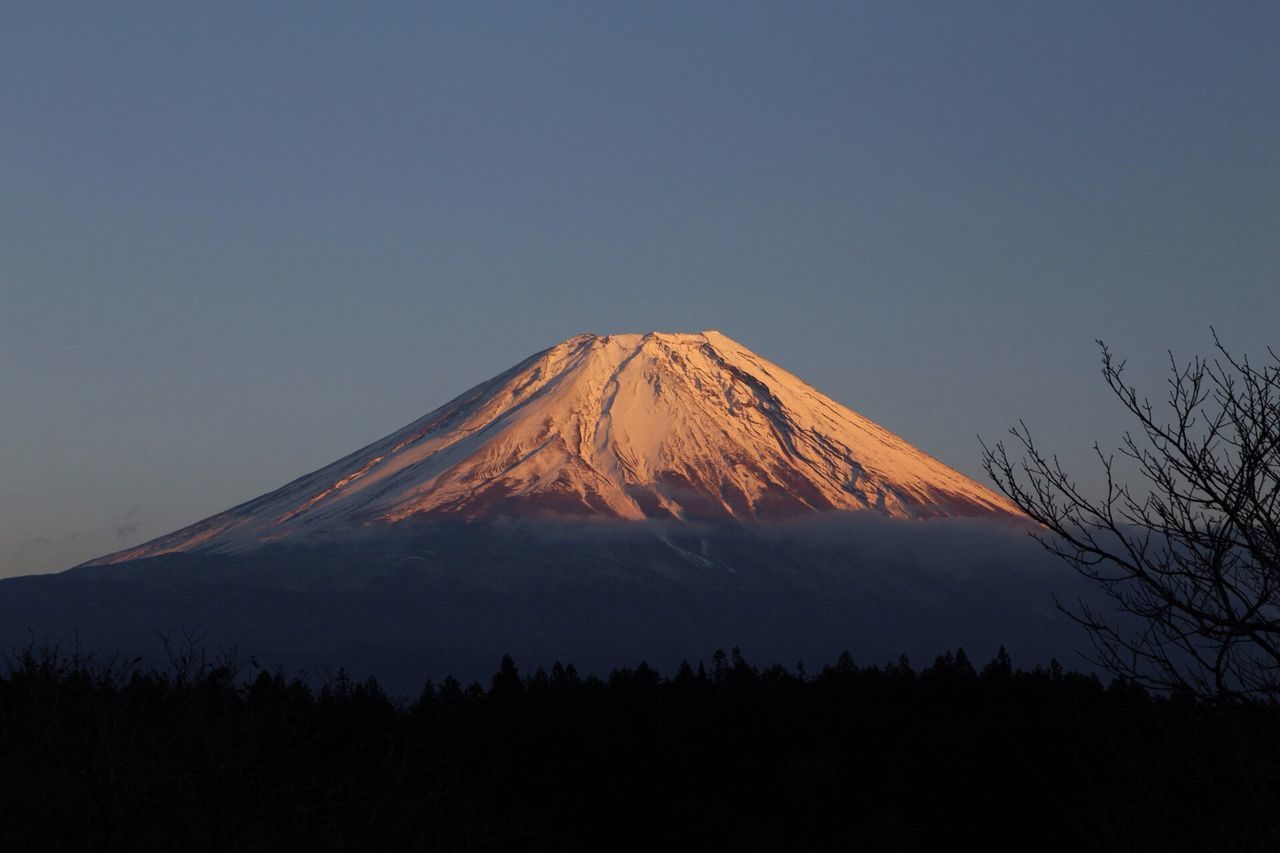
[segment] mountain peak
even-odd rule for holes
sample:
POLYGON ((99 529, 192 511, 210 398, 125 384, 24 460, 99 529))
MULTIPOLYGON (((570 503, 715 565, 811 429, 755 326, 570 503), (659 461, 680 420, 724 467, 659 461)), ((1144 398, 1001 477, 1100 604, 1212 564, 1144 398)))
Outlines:
POLYGON ((185 550, 239 550, 341 528, 397 524, 414 518, 453 517, 466 519, 547 513, 637 519, 766 521, 820 511, 870 510, 897 517, 1018 514, 1007 501, 837 402, 717 330, 692 333, 580 334, 534 355, 389 436, 266 495, 177 532, 98 562, 112 562, 185 550))
POLYGON ((727 342, 736 346, 740 346, 718 330, 708 329, 700 332, 665 332, 656 330, 645 332, 600 334, 596 333, 583 333, 567 339, 557 346, 561 347, 587 341, 599 341, 604 343, 616 341, 624 345, 636 345, 642 342, 652 340, 675 343, 680 342, 706 343, 727 342))

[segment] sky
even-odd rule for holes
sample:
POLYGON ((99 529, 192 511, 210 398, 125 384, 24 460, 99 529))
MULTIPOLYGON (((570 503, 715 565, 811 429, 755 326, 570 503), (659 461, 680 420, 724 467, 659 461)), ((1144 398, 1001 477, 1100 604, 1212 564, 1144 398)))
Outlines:
POLYGON ((578 333, 720 330, 968 475, 984 481, 978 437, 997 438, 1021 418, 1089 484, 1091 443, 1115 444, 1128 423, 1100 379, 1097 338, 1128 358, 1133 382, 1159 396, 1169 360, 1209 351, 1212 326, 1232 349, 1260 356, 1280 339, 1280 3, 1107 3, 398 3, 143 4, 5 3, 0 9, 0 440, 0 576, 54 571, 162 534, 270 490, 385 435, 530 354, 578 333))

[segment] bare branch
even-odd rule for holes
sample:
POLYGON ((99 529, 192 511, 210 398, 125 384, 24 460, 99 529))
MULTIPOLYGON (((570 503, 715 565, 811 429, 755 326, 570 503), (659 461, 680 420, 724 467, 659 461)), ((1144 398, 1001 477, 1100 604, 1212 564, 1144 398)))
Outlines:
POLYGON ((1220 700, 1279 700, 1280 666, 1280 358, 1269 348, 1270 361, 1261 367, 1230 353, 1213 331, 1216 358, 1179 363, 1172 352, 1164 416, 1124 378, 1125 364, 1100 340, 1103 380, 1138 425, 1137 432, 1124 434, 1115 454, 1094 446, 1104 479, 1101 496, 1086 495, 1054 456, 1041 453, 1024 422, 1010 431, 1019 448, 1015 459, 1003 442, 983 446, 983 467, 1003 493, 1043 527, 1035 538, 1084 576, 1096 582, 1121 613, 1140 618, 1142 628, 1125 632, 1081 603, 1069 614, 1091 634, 1097 663, 1114 674, 1149 687, 1184 690, 1220 700), (1137 483, 1116 482, 1116 455, 1133 463, 1137 483))

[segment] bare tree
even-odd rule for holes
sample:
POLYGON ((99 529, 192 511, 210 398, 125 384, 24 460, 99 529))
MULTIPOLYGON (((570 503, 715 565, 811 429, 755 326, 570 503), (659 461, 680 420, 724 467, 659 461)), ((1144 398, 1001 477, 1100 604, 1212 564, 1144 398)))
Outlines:
POLYGON ((1124 433, 1117 456, 1094 445, 1106 481, 1098 496, 1088 495, 1064 470, 1057 457, 1038 448, 1024 422, 1010 431, 1020 451, 1013 460, 1003 442, 984 448, 984 468, 1001 490, 1043 528, 1035 534, 1044 546, 1094 581, 1118 607, 1119 618, 1080 602, 1069 613, 1089 630, 1098 663, 1111 672, 1158 689, 1181 689, 1217 699, 1280 701, 1280 358, 1273 349, 1261 367, 1228 352, 1214 333, 1215 356, 1181 365, 1170 352, 1167 406, 1159 411, 1123 379, 1124 364, 1100 341, 1103 375, 1112 392, 1138 422, 1139 430, 1124 433), (1133 484, 1119 482, 1118 460, 1132 470, 1133 484))

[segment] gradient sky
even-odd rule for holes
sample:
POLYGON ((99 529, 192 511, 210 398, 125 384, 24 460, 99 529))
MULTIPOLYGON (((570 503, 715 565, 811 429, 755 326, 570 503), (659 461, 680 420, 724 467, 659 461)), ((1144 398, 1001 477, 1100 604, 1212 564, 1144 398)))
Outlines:
POLYGON ((1235 349, 1261 354, 1280 334, 1280 4, 1108 3, 669 4, 114 4, 5 3, 0 14, 0 576, 53 570, 154 537, 267 491, 388 433, 524 357, 578 332, 721 330, 962 471, 981 479, 978 433, 997 437, 1020 417, 1084 475, 1093 439, 1112 444, 1126 424, 1100 383, 1095 337, 1129 355, 1135 381, 1159 395, 1169 347, 1186 356, 1209 349, 1211 324, 1235 349))

